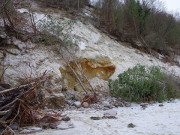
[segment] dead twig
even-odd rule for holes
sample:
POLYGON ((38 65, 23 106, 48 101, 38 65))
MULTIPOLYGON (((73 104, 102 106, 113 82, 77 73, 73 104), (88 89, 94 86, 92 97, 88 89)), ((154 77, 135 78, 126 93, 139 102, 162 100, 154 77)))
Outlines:
POLYGON ((11 0, 7 0, 3 6, 1 7, 0 12, 1 13, 11 0))
POLYGON ((33 11, 32 13, 30 9, 29 8, 29 13, 31 24, 31 28, 32 28, 35 35, 37 35, 37 30, 36 23, 34 19, 34 16, 33 11))
POLYGON ((5 72, 8 68, 7 66, 3 71, 3 72, 0 78, 0 82, 1 82, 5 72))
POLYGON ((19 114, 20 110, 20 106, 21 107, 19 103, 18 111, 15 117, 11 120, 10 125, 10 127, 19 114))
POLYGON ((16 135, 16 133, 11 129, 12 128, 7 125, 2 125, 5 127, 6 127, 4 131, 3 130, 2 135, 16 135))

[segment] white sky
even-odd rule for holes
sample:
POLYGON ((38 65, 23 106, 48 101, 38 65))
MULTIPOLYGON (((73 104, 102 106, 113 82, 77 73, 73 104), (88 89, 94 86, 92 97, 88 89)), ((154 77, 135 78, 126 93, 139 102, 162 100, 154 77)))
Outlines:
POLYGON ((164 2, 166 9, 167 12, 179 12, 180 14, 180 0, 160 0, 164 2))

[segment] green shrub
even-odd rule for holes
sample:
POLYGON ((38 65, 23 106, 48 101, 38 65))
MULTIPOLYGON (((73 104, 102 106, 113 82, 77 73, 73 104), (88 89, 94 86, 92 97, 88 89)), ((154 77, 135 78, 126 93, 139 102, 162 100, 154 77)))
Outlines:
POLYGON ((57 18, 53 17, 49 15, 48 14, 47 19, 40 20, 39 28, 41 29, 41 33, 40 34, 44 43, 44 44, 48 45, 52 45, 59 44, 69 46, 67 45, 72 45, 74 40, 74 43, 76 43, 76 41, 70 34, 72 31, 74 23, 74 21, 70 20, 60 20, 57 18))
POLYGON ((161 49, 161 53, 167 57, 167 58, 171 56, 167 55, 172 52, 178 53, 180 49, 180 21, 170 14, 162 10, 163 4, 157 4, 159 0, 154 0, 150 2, 147 0, 123 0, 123 2, 119 0, 99 0, 96 5, 94 12, 95 16, 96 25, 106 30, 111 34, 115 35, 119 40, 137 44, 136 41, 140 41, 144 47, 151 50, 152 49, 159 52, 161 49))
POLYGON ((171 98, 175 98, 177 95, 177 89, 175 85, 171 79, 157 67, 153 67, 147 68, 144 66, 138 65, 131 69, 130 68, 126 71, 123 73, 118 75, 118 79, 116 80, 109 80, 109 87, 110 91, 114 96, 119 97, 127 101, 141 102, 154 101, 158 101, 160 102, 171 98))

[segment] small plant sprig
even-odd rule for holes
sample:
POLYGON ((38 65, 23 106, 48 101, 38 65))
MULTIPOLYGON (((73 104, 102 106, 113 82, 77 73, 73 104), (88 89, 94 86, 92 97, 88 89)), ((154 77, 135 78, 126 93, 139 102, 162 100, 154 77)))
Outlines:
POLYGON ((74 22, 73 20, 59 20, 58 18, 54 17, 50 16, 52 15, 47 15, 47 18, 44 19, 40 21, 39 25, 41 32, 41 34, 45 42, 45 44, 52 45, 53 45, 61 41, 61 45, 69 45, 76 44, 77 41, 69 34, 71 33, 73 28, 74 22))

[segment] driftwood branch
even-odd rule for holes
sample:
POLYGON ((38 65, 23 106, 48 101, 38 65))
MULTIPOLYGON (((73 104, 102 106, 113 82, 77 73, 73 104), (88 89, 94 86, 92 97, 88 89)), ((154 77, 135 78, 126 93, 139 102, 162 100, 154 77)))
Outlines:
POLYGON ((19 87, 8 89, 1 91, 0 90, 0 94, 3 94, 14 91, 19 91, 26 88, 30 87, 34 84, 36 83, 34 82, 32 82, 32 83, 19 86, 19 87))
POLYGON ((1 91, 0 90, 0 94, 3 94, 14 91, 19 91, 26 88, 31 87, 35 84, 36 84, 36 82, 32 82, 32 83, 27 84, 19 86, 19 87, 8 89, 1 91))
POLYGON ((38 79, 39 80, 43 81, 42 80, 46 74, 46 71, 45 71, 42 76, 33 80, 31 81, 33 82, 23 85, 22 85, 18 87, 8 89, 1 91, 0 90, 0 94, 3 94, 14 91, 19 91, 26 88, 31 87, 35 84, 37 84, 38 79))
POLYGON ((5 110, 7 111, 0 111, 0 116, 7 114, 10 110, 5 110))

